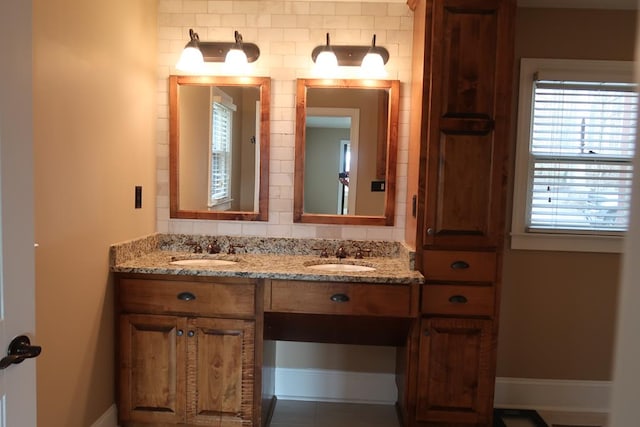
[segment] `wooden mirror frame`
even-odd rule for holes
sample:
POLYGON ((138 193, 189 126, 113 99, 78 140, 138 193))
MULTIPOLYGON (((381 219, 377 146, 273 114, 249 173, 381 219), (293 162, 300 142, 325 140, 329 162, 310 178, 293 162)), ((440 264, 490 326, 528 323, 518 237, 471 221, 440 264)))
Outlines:
POLYGON ((399 91, 400 85, 398 80, 363 80, 341 79, 330 80, 324 79, 297 79, 296 103, 295 156, 294 189, 294 208, 293 219, 294 223, 338 224, 359 225, 393 226, 394 222, 396 191, 396 174, 397 152, 399 105, 399 91), (311 88, 379 89, 385 89, 389 91, 389 101, 387 123, 385 183, 385 198, 384 215, 380 216, 324 214, 304 213, 304 178, 305 158, 307 91, 311 88))
POLYGON ((170 75, 169 80, 169 127, 170 145, 169 150, 170 162, 169 166, 170 190, 170 218, 189 219, 220 220, 268 221, 269 160, 270 140, 270 105, 271 79, 267 77, 233 77, 211 76, 182 76, 170 75), (257 211, 212 211, 179 209, 179 147, 180 143, 179 116, 179 97, 178 88, 182 85, 215 86, 243 86, 258 87, 260 95, 260 169, 259 173, 260 179, 257 211))

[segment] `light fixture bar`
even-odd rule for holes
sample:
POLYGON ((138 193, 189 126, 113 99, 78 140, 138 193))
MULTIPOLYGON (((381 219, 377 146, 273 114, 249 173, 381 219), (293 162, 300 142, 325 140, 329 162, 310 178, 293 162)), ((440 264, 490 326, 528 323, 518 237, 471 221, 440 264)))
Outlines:
POLYGON ((254 62, 260 57, 260 49, 256 44, 252 43, 243 42, 241 34, 237 31, 234 32, 235 40, 231 42, 219 42, 201 41, 196 33, 190 28, 190 41, 186 46, 197 46, 200 50, 203 56, 204 62, 225 62, 227 53, 233 48, 239 46, 246 53, 248 63, 254 62))
MULTIPOLYGON (((204 58, 205 62, 224 62, 227 54, 229 50, 234 47, 235 43, 231 42, 206 42, 200 41, 199 46, 204 58)), ((242 45, 242 49, 247 56, 247 61, 250 63, 254 62, 259 58, 260 54, 259 48, 256 44, 243 42, 242 45)))
MULTIPOLYGON (((373 45, 374 46, 342 45, 330 45, 331 49, 335 54, 337 58, 339 66, 360 66, 365 56, 371 49, 375 49, 376 53, 380 54, 385 65, 389 59, 389 53, 387 49, 379 46, 375 46, 375 35, 373 45)), ((311 55, 314 62, 319 54, 326 49, 326 45, 319 45, 314 48, 311 55)))

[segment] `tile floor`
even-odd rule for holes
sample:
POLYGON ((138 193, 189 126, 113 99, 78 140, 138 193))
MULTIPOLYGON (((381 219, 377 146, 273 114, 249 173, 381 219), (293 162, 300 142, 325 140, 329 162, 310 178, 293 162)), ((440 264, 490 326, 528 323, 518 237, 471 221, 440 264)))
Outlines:
MULTIPOLYGON (((336 402, 317 402, 286 400, 278 399, 270 426, 277 427, 400 427, 395 407, 391 405, 360 404, 336 402)), ((539 413, 550 427, 555 425, 562 426, 606 427, 607 415, 602 413, 565 413, 545 411, 539 411, 539 413)))
POLYGON ((550 427, 555 426, 565 426, 588 427, 607 427, 607 413, 573 412, 558 412, 544 411, 540 410, 538 412, 545 421, 550 427))
POLYGON ((395 406, 391 405, 360 404, 350 403, 295 401, 278 399, 270 426, 277 427, 400 427, 397 417, 395 406))

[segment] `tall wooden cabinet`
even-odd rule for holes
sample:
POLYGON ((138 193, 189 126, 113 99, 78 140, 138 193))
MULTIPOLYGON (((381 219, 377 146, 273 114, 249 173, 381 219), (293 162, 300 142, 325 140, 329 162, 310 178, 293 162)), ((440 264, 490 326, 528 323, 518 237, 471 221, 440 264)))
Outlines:
POLYGON ((510 123, 515 0, 419 0, 410 2, 415 8, 414 58, 422 59, 414 69, 413 106, 419 109, 420 128, 412 132, 412 144, 419 144, 416 235, 417 265, 427 279, 422 290, 421 319, 414 329, 409 345, 411 381, 403 415, 410 426, 455 425, 490 426, 492 417, 502 257, 505 221, 506 166, 510 135, 510 123))

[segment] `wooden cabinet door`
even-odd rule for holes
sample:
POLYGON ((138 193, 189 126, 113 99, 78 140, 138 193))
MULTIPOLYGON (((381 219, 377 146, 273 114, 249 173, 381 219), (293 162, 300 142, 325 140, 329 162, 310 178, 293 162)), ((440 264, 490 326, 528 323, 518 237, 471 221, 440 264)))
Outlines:
POLYGON ((434 31, 427 33, 427 51, 425 57, 431 71, 431 95, 424 123, 429 126, 421 155, 423 163, 420 184, 424 193, 425 207, 420 236, 422 246, 429 248, 484 248, 497 246, 503 225, 504 195, 506 182, 505 157, 509 136, 510 93, 512 78, 514 0, 431 0, 430 4, 434 31))
POLYGON ((255 351, 254 345, 255 325, 253 321, 230 319, 206 318, 195 318, 188 321, 187 333, 188 337, 187 402, 187 423, 220 427, 244 427, 253 426, 255 351))
POLYGON ((492 344, 491 321, 479 319, 451 318, 429 318, 421 320, 421 333, 419 347, 418 384, 416 408, 416 420, 424 422, 465 423, 483 425, 489 425, 491 418, 493 402, 494 373, 491 367, 492 344))
POLYGON ((185 339, 186 319, 171 316, 130 314, 119 316, 120 348, 119 383, 119 416, 121 421, 147 423, 156 425, 165 423, 170 424, 185 422, 185 378, 186 348, 185 339))

